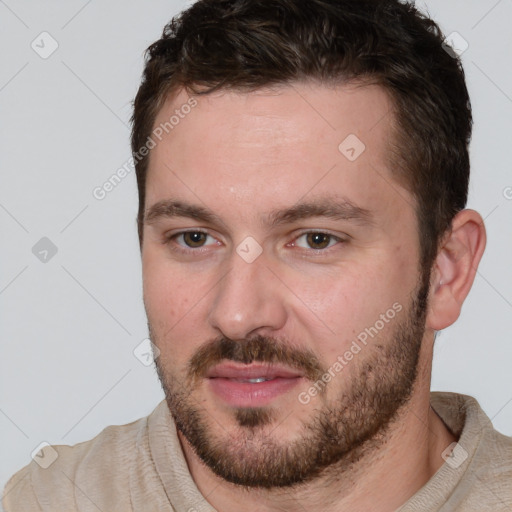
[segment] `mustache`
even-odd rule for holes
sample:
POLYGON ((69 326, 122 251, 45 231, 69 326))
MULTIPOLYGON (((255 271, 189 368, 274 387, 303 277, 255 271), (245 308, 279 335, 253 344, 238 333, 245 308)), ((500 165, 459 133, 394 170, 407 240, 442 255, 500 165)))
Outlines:
POLYGON ((212 367, 223 361, 232 361, 245 364, 256 362, 265 363, 278 363, 301 371, 309 380, 316 381, 326 372, 317 357, 309 350, 290 347, 282 342, 278 342, 271 338, 259 335, 250 339, 239 341, 235 341, 224 337, 211 341, 199 349, 190 360, 188 370, 189 379, 195 380, 203 378, 212 367))

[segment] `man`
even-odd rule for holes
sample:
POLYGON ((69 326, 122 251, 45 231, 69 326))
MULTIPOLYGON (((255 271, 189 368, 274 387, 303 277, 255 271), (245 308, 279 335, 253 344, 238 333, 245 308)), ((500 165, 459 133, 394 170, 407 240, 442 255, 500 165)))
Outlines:
POLYGON ((429 392, 435 333, 454 323, 473 282, 485 245, 485 229, 480 214, 465 208, 469 175, 468 145, 471 131, 471 110, 461 65, 453 52, 445 50, 439 28, 411 5, 392 0, 200 0, 167 26, 162 38, 149 48, 143 81, 134 103, 132 142, 139 192, 139 234, 143 267, 144 300, 157 368, 166 398, 149 416, 126 426, 109 427, 93 440, 71 447, 57 446, 58 459, 46 470, 33 463, 16 474, 7 485, 4 503, 7 510, 200 511, 342 511, 504 511, 512 508, 512 440, 498 433, 475 400, 462 394, 429 392))

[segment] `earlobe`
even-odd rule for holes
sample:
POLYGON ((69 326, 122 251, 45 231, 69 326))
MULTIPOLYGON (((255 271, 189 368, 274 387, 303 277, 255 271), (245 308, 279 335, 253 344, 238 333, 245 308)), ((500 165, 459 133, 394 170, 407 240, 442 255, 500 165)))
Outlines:
POLYGON ((466 209, 459 212, 453 219, 451 231, 446 234, 436 258, 431 276, 431 287, 429 297, 429 308, 426 323, 428 329, 439 330, 444 329, 455 322, 459 316, 463 303, 469 292, 474 281, 475 275, 486 245, 486 232, 482 217, 474 210, 466 209))

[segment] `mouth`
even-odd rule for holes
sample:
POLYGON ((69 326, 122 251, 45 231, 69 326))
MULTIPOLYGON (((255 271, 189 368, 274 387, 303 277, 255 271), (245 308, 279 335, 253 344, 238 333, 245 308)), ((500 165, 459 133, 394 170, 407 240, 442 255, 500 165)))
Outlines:
POLYGON ((236 407, 261 407, 269 404, 278 397, 288 392, 302 381, 304 376, 300 371, 277 365, 256 363, 246 365, 229 362, 220 364, 214 367, 207 373, 206 378, 210 388, 216 396, 229 405, 236 407))

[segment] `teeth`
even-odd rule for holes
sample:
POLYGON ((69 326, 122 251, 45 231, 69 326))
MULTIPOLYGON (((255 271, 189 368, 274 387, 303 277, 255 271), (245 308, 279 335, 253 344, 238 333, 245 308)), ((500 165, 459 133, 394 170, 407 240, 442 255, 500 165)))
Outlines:
POLYGON ((255 383, 259 383, 272 379, 263 378, 265 377, 259 377, 261 378, 257 378, 241 380, 241 382, 255 383))

